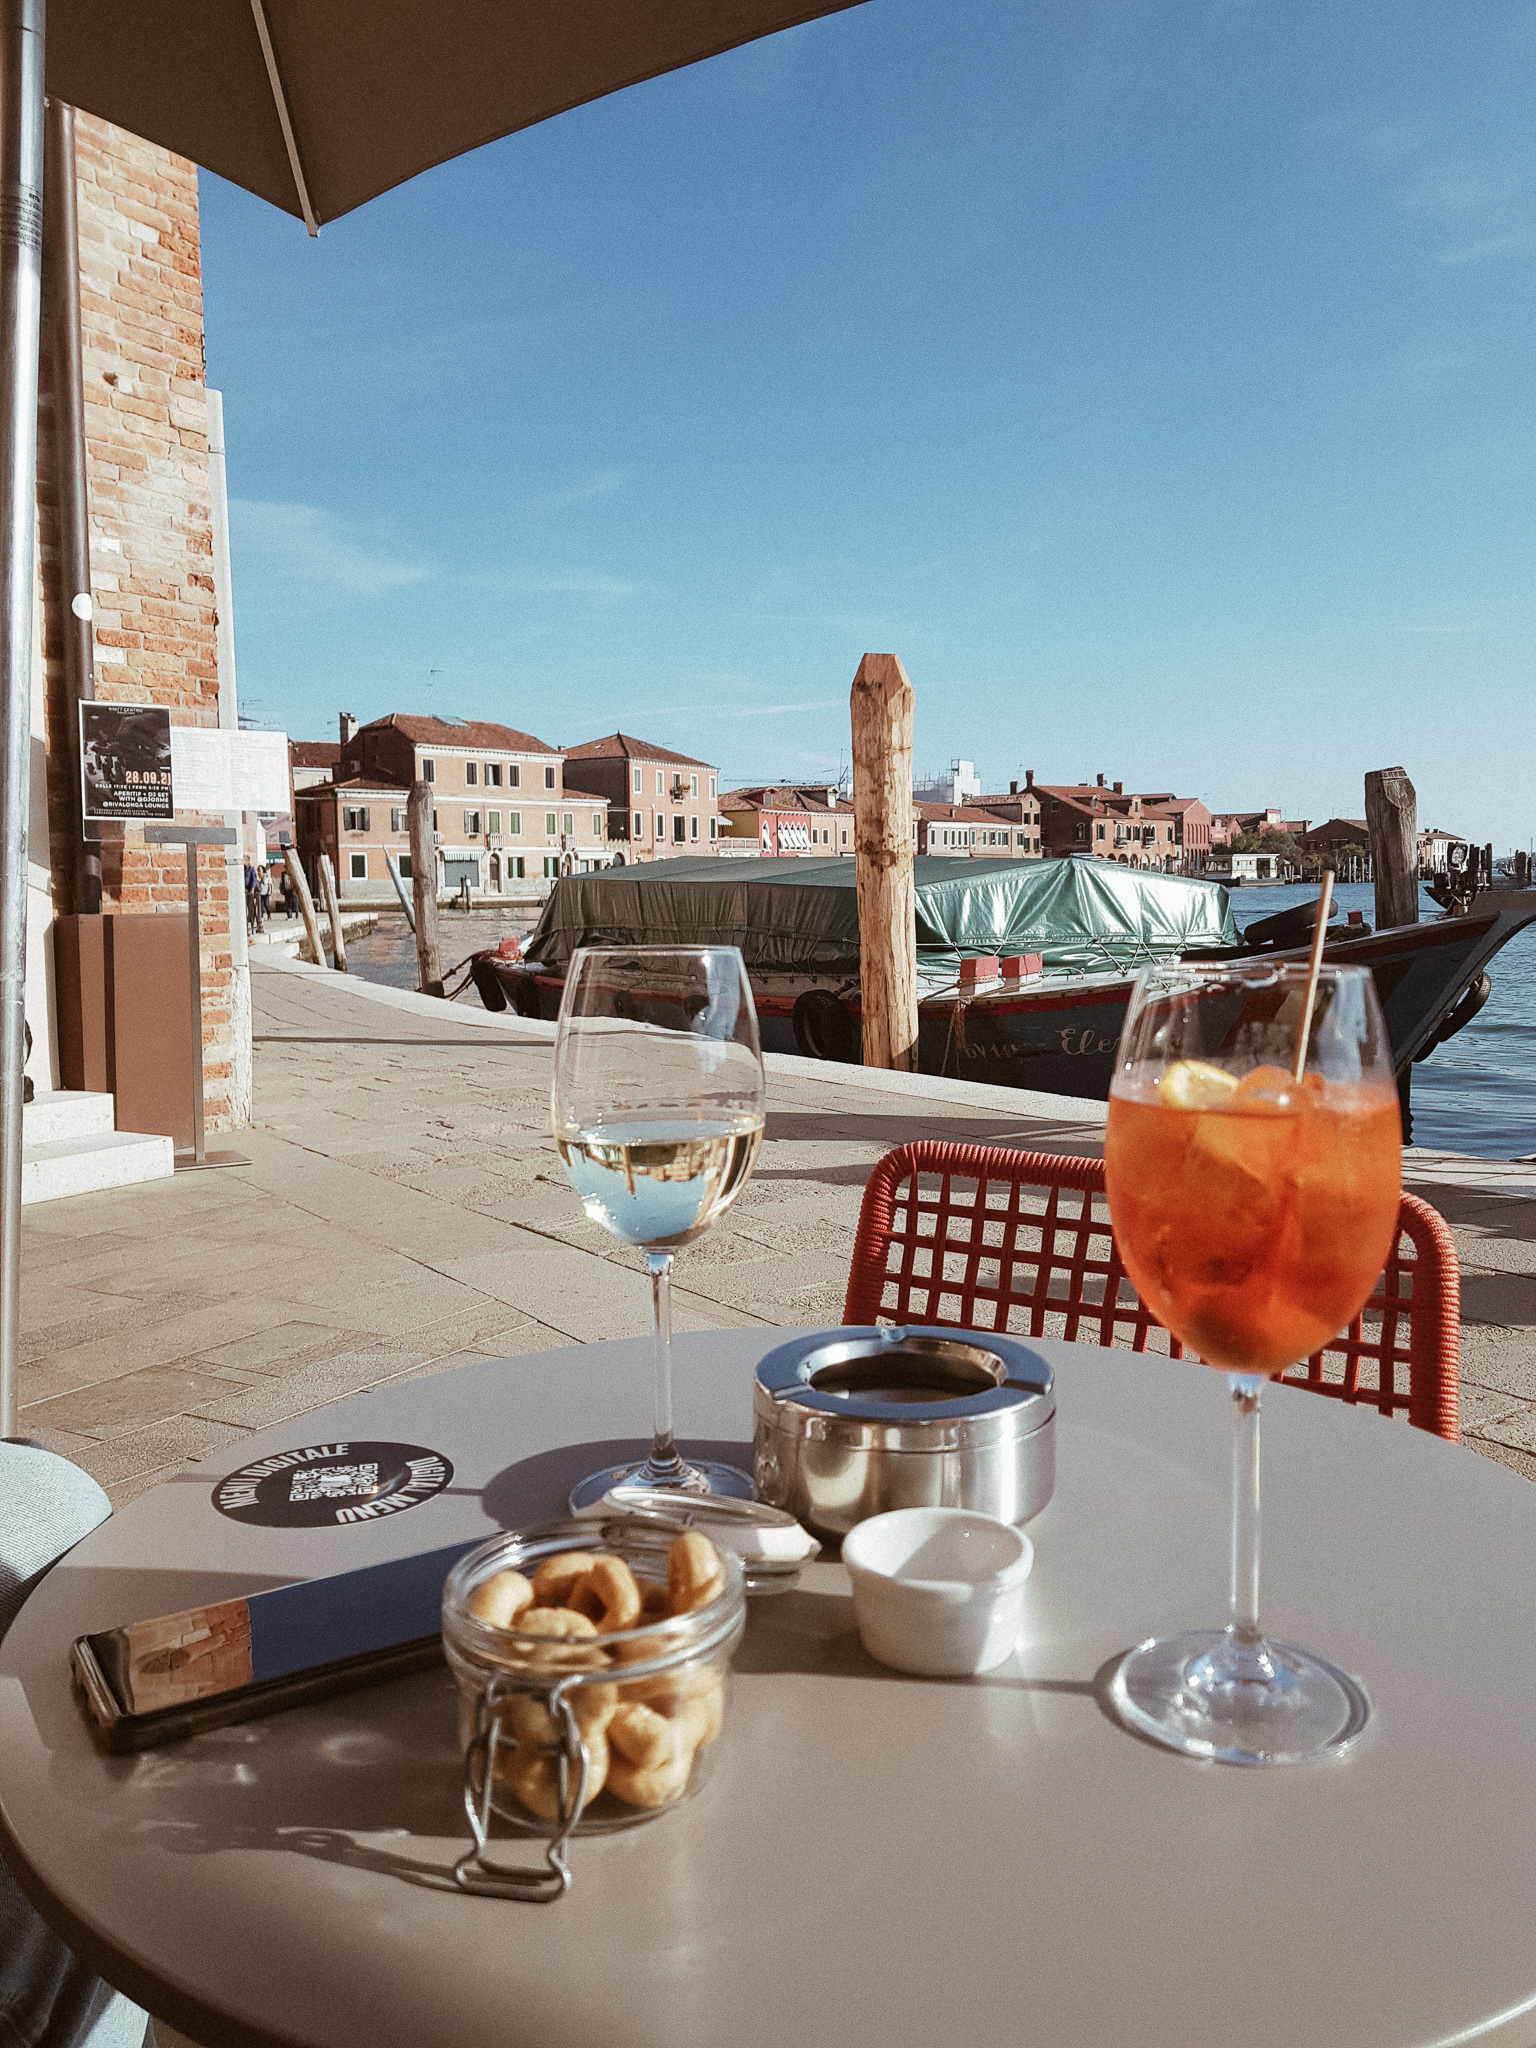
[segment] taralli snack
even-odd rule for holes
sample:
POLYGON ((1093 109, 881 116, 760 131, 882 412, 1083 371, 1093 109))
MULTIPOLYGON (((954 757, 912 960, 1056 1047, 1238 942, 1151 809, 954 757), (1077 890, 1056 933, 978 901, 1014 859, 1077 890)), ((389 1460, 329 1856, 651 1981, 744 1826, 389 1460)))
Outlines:
MULTIPOLYGON (((559 1819, 559 1755, 538 1749, 521 1747, 498 1756, 497 1777, 510 1786, 520 1803, 542 1820, 559 1819)), ((610 1750, 604 1733, 594 1730, 583 1737, 589 1760, 586 1804, 590 1804, 603 1789, 610 1770, 610 1750)))
POLYGON ((542 1560, 535 1573, 532 1583, 535 1605, 542 1607, 561 1607, 566 1605, 571 1591, 578 1581, 589 1573, 598 1560, 592 1553, 574 1551, 559 1554, 542 1560))
POLYGON ((600 1633, 630 1629, 639 1619, 643 1608, 640 1589, 628 1564, 621 1558, 605 1555, 596 1559, 590 1570, 573 1584, 567 1597, 567 1606, 591 1620, 600 1633))
POLYGON ((505 1628, 515 1626, 517 1617, 534 1602, 533 1588, 528 1579, 515 1570, 508 1569, 496 1573, 475 1587, 468 1600, 470 1611, 481 1621, 490 1626, 505 1628))
POLYGON ((697 1610, 719 1596, 724 1586, 724 1571, 718 1551, 707 1536, 695 1529, 678 1536, 668 1553, 668 1585, 673 1615, 679 1615, 697 1610))
POLYGON ((674 1802, 686 1788, 691 1772, 693 1757, 691 1750, 682 1750, 671 1762, 652 1769, 641 1768, 611 1753, 607 1774, 608 1788, 628 1804, 644 1808, 657 1808, 674 1802))
POLYGON ((690 1618, 722 1596, 728 1579, 724 1561, 706 1535, 690 1530, 677 1535, 666 1554, 666 1581, 636 1575, 628 1560, 609 1551, 570 1550, 545 1557, 529 1577, 512 1568, 495 1571, 463 1594, 463 1605, 479 1623, 509 1632, 501 1669, 528 1673, 529 1692, 503 1691, 497 1703, 496 1781, 526 1813, 546 1822, 558 1821, 561 1757, 567 1723, 548 1701, 563 1676, 582 1678, 564 1692, 589 1759, 588 1804, 604 1789, 632 1808, 654 1810, 674 1803, 687 1790, 698 1754, 718 1739, 725 1715, 724 1669, 690 1649, 700 1630, 690 1618), (627 1680, 624 1669, 658 1665, 679 1667, 627 1680))
POLYGON ((535 1649, 528 1654, 531 1667, 568 1671, 604 1668, 608 1661, 607 1655, 596 1644, 597 1629, 586 1616, 564 1608, 541 1607, 524 1610, 517 1624, 520 1633, 549 1639, 548 1649, 535 1649))

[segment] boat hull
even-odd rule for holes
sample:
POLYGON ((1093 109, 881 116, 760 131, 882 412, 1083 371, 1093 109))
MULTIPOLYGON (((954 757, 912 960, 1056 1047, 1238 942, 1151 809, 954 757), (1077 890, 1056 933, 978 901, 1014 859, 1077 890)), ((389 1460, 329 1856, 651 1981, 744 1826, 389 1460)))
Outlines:
MULTIPOLYGON (((1088 1099, 1106 1099, 1134 977, 1040 976, 1013 989, 994 982, 972 996, 950 990, 925 996, 919 1006, 919 1071, 928 1074, 1088 1099)), ((1445 1021, 1502 945, 1536 918, 1536 890, 1485 892, 1466 914, 1330 943, 1325 959, 1368 966, 1377 984, 1396 1069, 1401 1073, 1430 1049, 1445 1021)), ((861 1013, 857 985, 846 978, 756 971, 750 974, 765 1052, 801 1053, 794 1027, 794 1005, 809 989, 820 988, 840 1002, 855 1027, 861 1013)), ((522 1014, 555 1019, 564 982, 557 973, 496 962, 495 975, 507 998, 522 1014)), ((1300 947, 1244 956, 1255 963, 1305 959, 1308 950, 1300 947)))

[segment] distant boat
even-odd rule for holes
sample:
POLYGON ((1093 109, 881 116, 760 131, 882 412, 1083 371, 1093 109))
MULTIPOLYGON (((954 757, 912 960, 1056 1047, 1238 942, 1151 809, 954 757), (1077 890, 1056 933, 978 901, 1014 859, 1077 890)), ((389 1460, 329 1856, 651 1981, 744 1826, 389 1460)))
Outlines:
MULTIPOLYGON (((1239 935, 1224 886, 1075 857, 1034 862, 965 862, 929 857, 914 862, 919 984, 919 1067, 923 1073, 1104 1100, 1136 969, 1159 960, 1305 959, 1313 912, 1303 904, 1239 935), (1024 962, 1028 971, 1008 980, 962 983, 962 963, 992 956, 1024 962)), ((757 1007, 764 1049, 859 1064, 861 1028, 857 911, 853 861, 698 860, 657 862, 560 880, 516 962, 492 951, 476 956, 471 970, 485 1006, 553 1020, 559 1010, 565 964, 578 946, 721 943, 741 946, 757 1007)), ((1378 932, 1343 924, 1331 927, 1324 958, 1369 966, 1382 1003, 1395 1064, 1400 1074, 1474 1016, 1488 994, 1487 963, 1536 913, 1536 889, 1479 893, 1466 913, 1378 932)))

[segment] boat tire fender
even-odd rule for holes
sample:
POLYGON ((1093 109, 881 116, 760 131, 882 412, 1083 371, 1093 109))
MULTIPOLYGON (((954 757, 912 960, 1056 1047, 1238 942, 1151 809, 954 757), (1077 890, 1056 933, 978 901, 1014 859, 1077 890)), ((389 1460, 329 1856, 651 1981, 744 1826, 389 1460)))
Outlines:
POLYGON ((512 994, 513 1007, 519 1016, 530 1019, 538 1019, 541 1014, 540 996, 535 978, 531 975, 524 975, 515 983, 512 994))
POLYGON ((1450 1040, 1477 1016, 1490 998, 1492 991, 1492 980, 1485 971, 1472 982, 1431 1039, 1415 1057, 1416 1062, 1427 1058, 1436 1048, 1450 1040))
POLYGON ((805 1057, 847 1064, 862 1064, 861 1028, 848 1009, 829 989, 812 989, 802 992, 794 1004, 791 1021, 797 1047, 805 1057))
POLYGON ((472 964, 471 972, 473 981, 484 1007, 490 1012, 504 1012, 507 1008, 507 998, 499 977, 489 959, 477 958, 472 964))

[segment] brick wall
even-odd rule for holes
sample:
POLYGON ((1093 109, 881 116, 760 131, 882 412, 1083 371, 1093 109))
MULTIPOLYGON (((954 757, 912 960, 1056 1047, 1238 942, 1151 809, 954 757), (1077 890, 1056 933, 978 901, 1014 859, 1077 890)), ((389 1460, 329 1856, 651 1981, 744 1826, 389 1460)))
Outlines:
MULTIPOLYGON (((174 725, 218 725, 218 688, 196 168, 188 161, 81 112, 76 127, 84 387, 98 698, 167 705, 174 725)), ((58 580, 49 351, 45 334, 39 443, 39 488, 51 867, 55 910, 71 909, 66 776, 76 772, 67 734, 60 629, 69 597, 58 580)), ((233 972, 225 868, 219 852, 200 854, 205 1101, 210 1126, 230 1122, 233 972)), ((187 902, 183 848, 146 846, 140 828, 103 825, 102 838, 103 910, 127 913, 182 912, 187 902)), ((222 818, 178 813, 178 822, 223 823, 222 818)))

